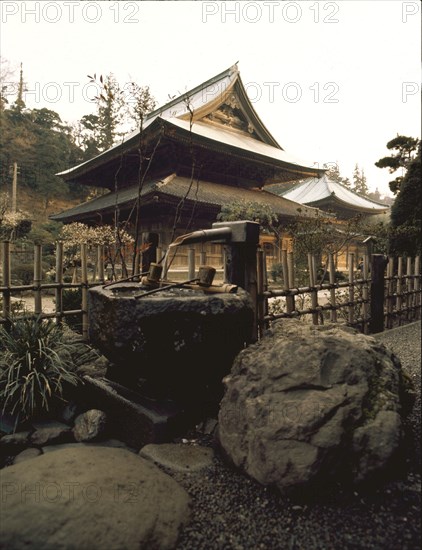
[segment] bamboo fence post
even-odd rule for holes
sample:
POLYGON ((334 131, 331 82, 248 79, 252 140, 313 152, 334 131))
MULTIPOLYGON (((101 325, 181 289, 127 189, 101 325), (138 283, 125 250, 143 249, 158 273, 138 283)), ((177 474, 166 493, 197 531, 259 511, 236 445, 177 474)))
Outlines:
POLYGON ((414 295, 415 299, 414 301, 415 313, 416 314, 415 318, 418 319, 420 318, 420 305, 421 301, 420 292, 420 257, 419 255, 415 257, 414 274, 414 280, 413 289, 415 293, 414 295))
POLYGON ((56 268, 55 281, 58 285, 55 290, 55 304, 56 322, 59 326, 62 324, 63 310, 63 290, 62 286, 63 282, 63 241, 57 241, 56 246, 56 268))
POLYGON ((362 308, 363 316, 363 328, 364 334, 369 334, 369 303, 367 302, 369 297, 369 290, 367 281, 369 276, 369 256, 364 254, 363 259, 363 279, 367 282, 363 283, 362 296, 365 301, 362 308))
MULTIPOLYGON (((136 252, 135 256, 134 267, 134 271, 132 274, 134 282, 135 281, 139 281, 141 270, 142 272, 141 264, 142 266, 142 252, 138 249, 136 252)), ((122 277, 124 277, 123 271, 122 273, 122 277)))
MULTIPOLYGON (((315 274, 314 269, 315 265, 314 260, 312 254, 308 253, 308 259, 309 279, 310 287, 313 289, 310 291, 311 297, 311 305, 312 309, 316 309, 318 305, 317 291, 315 287, 315 274)), ((312 315, 312 321, 314 325, 318 325, 318 312, 313 312, 312 315)))
POLYGON ((189 248, 188 251, 188 279, 191 280, 195 278, 195 249, 193 248, 189 248))
MULTIPOLYGON (((334 256, 331 252, 329 255, 329 279, 330 285, 334 285, 336 281, 335 270, 334 256)), ((330 299, 332 307, 336 307, 336 289, 331 287, 330 292, 330 299)), ((337 321, 337 310, 335 309, 330 311, 330 321, 336 323, 337 321)))
MULTIPOLYGON (((264 248, 263 250, 263 260, 262 258, 263 264, 263 279, 264 291, 268 291, 268 280, 267 265, 267 261, 266 252, 264 248)), ((265 298, 264 305, 264 314, 268 316, 269 307, 269 303, 267 298, 265 298)))
MULTIPOLYGON (((289 284, 291 289, 293 287, 295 283, 295 279, 294 264, 293 252, 287 252, 287 269, 289 280, 289 284)), ((295 311, 295 298, 293 294, 291 297, 290 295, 291 301, 292 312, 295 311)))
POLYGON ((88 284, 87 261, 87 244, 81 244, 81 282, 82 302, 81 306, 82 312, 82 337, 84 341, 88 340, 88 284))
POLYGON ((351 326, 354 321, 354 265, 355 255, 352 251, 348 256, 348 260, 349 282, 349 296, 348 317, 348 322, 351 326))
POLYGON ((406 262, 406 296, 405 300, 406 306, 406 316, 407 320, 411 319, 413 315, 414 310, 412 309, 413 305, 413 300, 412 289, 413 285, 412 276, 412 259, 409 255, 406 262))
POLYGON ((394 282, 393 278, 394 274, 394 257, 389 256, 388 260, 387 269, 387 276, 388 280, 387 285, 387 319, 386 328, 392 328, 393 323, 394 297, 394 282))
POLYGON ((397 275, 396 298, 396 309, 398 316, 399 322, 399 326, 401 326, 402 318, 402 312, 403 298, 402 293, 403 261, 403 257, 400 256, 398 259, 398 271, 397 275))
POLYGON ((207 261, 207 256, 206 251, 202 250, 200 253, 200 265, 206 265, 207 261))
POLYGON ((3 300, 3 316, 7 321, 10 317, 11 311, 11 295, 10 291, 11 277, 10 247, 10 242, 4 240, 2 250, 2 261, 3 269, 2 267, 3 286, 7 288, 2 292, 3 300))
POLYGON ((226 246, 224 246, 223 249, 223 260, 224 270, 223 281, 224 283, 228 283, 229 279, 228 266, 228 250, 226 246))
MULTIPOLYGON (((281 255, 283 275, 283 291, 290 291, 290 286, 289 273, 287 255, 287 249, 281 249, 281 255)), ((289 294, 286 297, 286 311, 289 315, 293 310, 292 298, 289 294)))
POLYGON ((40 315, 42 312, 42 295, 41 291, 42 273, 42 248, 40 244, 36 244, 34 247, 34 276, 33 280, 34 288, 34 311, 35 315, 40 315))
POLYGON ((384 331, 384 309, 385 287, 385 279, 384 274, 387 261, 383 255, 379 254, 372 254, 371 259, 371 287, 370 294, 371 298, 370 333, 372 334, 384 331))
POLYGON ((97 248, 97 272, 98 280, 103 283, 104 283, 105 278, 104 269, 104 263, 103 259, 104 255, 104 246, 102 245, 98 245, 97 248))
POLYGON ((263 295, 264 291, 264 253, 262 249, 258 249, 257 252, 257 318, 258 332, 259 338, 262 338, 264 326, 265 305, 264 302, 265 299, 263 295))

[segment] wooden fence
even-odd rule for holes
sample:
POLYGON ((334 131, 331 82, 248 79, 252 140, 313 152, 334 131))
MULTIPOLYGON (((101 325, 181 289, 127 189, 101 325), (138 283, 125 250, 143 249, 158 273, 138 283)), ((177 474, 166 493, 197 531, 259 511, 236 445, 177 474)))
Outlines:
POLYGON ((342 321, 367 333, 375 333, 402 323, 420 319, 421 305, 421 284, 420 257, 406 259, 406 269, 402 257, 397 258, 380 255, 364 256, 361 265, 357 266, 354 252, 349 254, 347 281, 338 281, 333 255, 328 256, 326 273, 322 275, 323 282, 328 277, 328 283, 317 281, 316 257, 308 254, 308 272, 309 286, 295 287, 295 268, 293 258, 293 253, 282 250, 282 260, 283 283, 281 289, 269 288, 266 278, 265 258, 263 252, 258 251, 258 302, 257 306, 258 324, 261 331, 276 319, 285 318, 309 317, 313 324, 342 321))
MULTIPOLYGON (((260 333, 275 320, 281 318, 302 318, 316 324, 328 322, 342 322, 358 328, 365 333, 378 332, 402 323, 420 319, 421 303, 421 285, 420 258, 386 258, 380 255, 364 256, 362 265, 357 266, 354 253, 350 253, 346 280, 338 281, 333 256, 329 256, 322 283, 317 281, 317 265, 315 256, 309 255, 307 269, 308 285, 300 287, 296 284, 297 274, 294 263, 293 253, 282 250, 281 258, 283 276, 281 288, 275 288, 275 284, 269 285, 264 251, 260 248, 257 253, 257 284, 256 323, 260 333)), ((71 282, 64 282, 64 264, 63 243, 56 244, 54 281, 44 281, 42 271, 42 247, 35 244, 33 259, 33 280, 28 284, 13 284, 10 242, 2 242, 0 296, 2 300, 2 313, 0 323, 5 323, 12 313, 12 296, 30 293, 34 300, 33 313, 44 318, 53 318, 60 324, 68 316, 80 315, 82 336, 88 339, 88 291, 91 286, 105 283, 105 278, 102 246, 98 247, 91 256, 90 271, 88 267, 89 258, 86 244, 81 246, 78 277, 73 277, 71 282), (63 291, 69 289, 81 289, 81 301, 80 308, 65 311, 63 304, 63 291), (43 301, 46 291, 54 295, 54 311, 43 312, 43 301)), ((192 278, 195 271, 195 254, 188 249, 189 265, 187 271, 188 278, 192 278)), ((206 258, 203 254, 199 261, 206 263, 206 258)))

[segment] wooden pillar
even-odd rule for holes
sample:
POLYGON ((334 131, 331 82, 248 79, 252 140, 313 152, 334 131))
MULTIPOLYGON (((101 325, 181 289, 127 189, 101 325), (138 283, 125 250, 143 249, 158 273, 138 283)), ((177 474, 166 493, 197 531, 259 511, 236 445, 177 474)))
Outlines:
POLYGON ((188 279, 191 280, 195 278, 195 249, 193 248, 189 248, 188 251, 188 279))
POLYGON ((349 275, 348 279, 349 283, 349 296, 348 317, 348 321, 349 325, 353 325, 354 321, 354 302, 355 298, 354 287, 354 272, 355 254, 351 251, 348 258, 348 267, 349 275))
POLYGON ((387 264, 387 260, 382 254, 372 254, 371 269, 371 302, 370 306, 371 312, 371 317, 369 327, 371 333, 376 333, 384 331, 384 272, 387 264))
POLYGON ((42 271, 42 249, 41 245, 37 244, 34 247, 34 277, 33 281, 34 285, 34 311, 35 315, 40 315, 42 312, 42 297, 41 293, 42 271))
POLYGON ((55 301, 56 321, 57 325, 62 323, 63 309, 63 286, 62 288, 63 280, 63 242, 57 240, 56 247, 56 268, 55 281, 58 285, 55 290, 55 301))
POLYGON ((88 283, 87 260, 87 248, 86 244, 81 244, 81 272, 82 306, 82 337, 84 341, 88 340, 88 283))
POLYGON ((10 318, 11 310, 11 295, 10 291, 11 277, 10 247, 10 242, 4 240, 2 250, 2 263, 3 265, 2 269, 3 275, 3 286, 6 288, 3 292, 3 316, 6 320, 10 318))
POLYGON ((229 226, 232 230, 232 237, 230 242, 224 247, 225 253, 225 278, 227 283, 236 285, 244 289, 250 294, 254 308, 254 323, 253 332, 251 336, 251 341, 256 341, 258 336, 257 301, 257 249, 259 241, 259 224, 252 222, 247 221, 243 222, 220 222, 213 224, 213 228, 224 226, 229 226))
MULTIPOLYGON (((314 311, 318 306, 318 296, 316 288, 315 289, 316 281, 315 261, 312 254, 308 253, 308 261, 309 281, 309 285, 311 288, 310 294, 311 296, 311 307, 314 311)), ((314 325, 318 325, 318 313, 315 311, 312 315, 312 321, 314 325)))
MULTIPOLYGON (((332 252, 329 255, 329 281, 332 286, 336 283, 335 269, 335 265, 334 258, 332 252)), ((331 287, 330 292, 330 301, 332 307, 336 307, 336 289, 331 287)), ((333 309, 335 310, 330 310, 330 321, 334 323, 337 322, 337 310, 333 309)))
MULTIPOLYGON (((292 285, 289 275, 288 258, 287 254, 287 250, 283 249, 281 252, 282 263, 283 277, 283 291, 289 291, 292 285)), ((287 294, 286 299, 286 312, 289 314, 293 312, 294 306, 293 297, 287 294)))

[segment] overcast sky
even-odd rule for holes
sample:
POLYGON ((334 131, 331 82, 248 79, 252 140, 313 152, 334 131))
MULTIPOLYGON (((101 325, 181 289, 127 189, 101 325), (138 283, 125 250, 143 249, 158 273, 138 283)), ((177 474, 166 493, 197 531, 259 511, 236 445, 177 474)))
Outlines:
POLYGON ((114 73, 122 84, 131 80, 150 87, 159 104, 166 102, 169 96, 184 92, 217 74, 237 62, 244 83, 256 110, 266 126, 286 151, 311 163, 338 163, 343 176, 351 178, 355 163, 364 168, 370 189, 388 193, 388 181, 396 177, 374 166, 374 162, 387 154, 386 143, 398 133, 420 138, 420 2, 410 2, 377 0, 373 1, 175 2, 77 2, 1 2, 1 55, 17 68, 22 61, 28 90, 24 98, 29 108, 47 107, 58 112, 64 121, 72 121, 94 111, 87 75, 114 73))

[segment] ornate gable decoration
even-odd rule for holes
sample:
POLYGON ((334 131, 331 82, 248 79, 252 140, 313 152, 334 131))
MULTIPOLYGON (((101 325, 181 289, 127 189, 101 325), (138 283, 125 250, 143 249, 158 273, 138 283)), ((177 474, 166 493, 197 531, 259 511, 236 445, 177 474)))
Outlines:
POLYGON ((238 99, 235 93, 231 93, 221 105, 217 109, 205 116, 202 120, 204 122, 210 122, 214 124, 218 124, 239 131, 257 139, 259 139, 252 124, 247 119, 241 107, 238 99))

